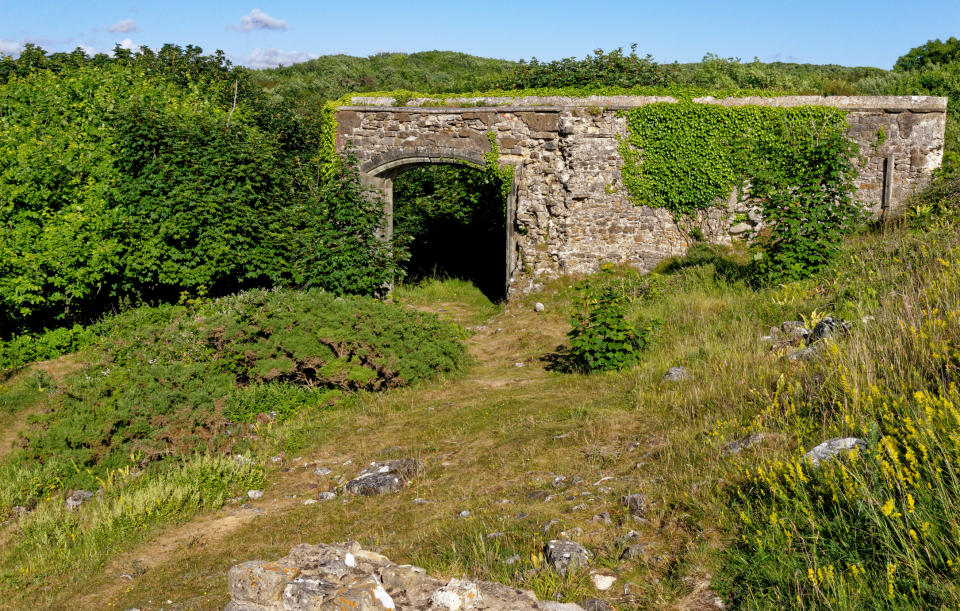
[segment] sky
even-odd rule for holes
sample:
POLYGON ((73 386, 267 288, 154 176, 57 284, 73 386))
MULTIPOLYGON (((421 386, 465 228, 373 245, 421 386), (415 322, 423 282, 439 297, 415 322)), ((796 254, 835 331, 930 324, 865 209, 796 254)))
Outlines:
POLYGON ((302 61, 324 54, 370 55, 374 53, 449 50, 513 60, 536 58, 543 60, 585 56, 597 48, 608 50, 637 43, 637 51, 662 63, 698 61, 707 53, 749 61, 788 61, 888 68, 906 51, 931 39, 960 36, 960 0, 860 0, 810 0, 788 2, 775 0, 574 1, 502 0, 388 0, 341 1, 303 0, 228 2, 168 0, 145 3, 120 0, 61 1, 42 0, 0 0, 0 53, 15 55, 29 42, 51 51, 68 51, 80 46, 90 53, 111 52, 116 44, 133 49, 143 45, 156 49, 166 43, 201 46, 207 53, 222 49, 233 62, 259 68, 302 61))

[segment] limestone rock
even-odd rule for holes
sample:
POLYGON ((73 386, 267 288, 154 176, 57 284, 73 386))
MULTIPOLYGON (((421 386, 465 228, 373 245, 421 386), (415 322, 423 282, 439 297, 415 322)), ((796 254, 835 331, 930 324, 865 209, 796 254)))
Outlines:
POLYGON ((595 598, 590 598, 579 603, 580 607, 586 611, 615 611, 613 606, 603 600, 595 598))
POLYGON ((536 312, 542 312, 546 309, 545 308, 544 304, 540 302, 536 302, 534 308, 536 312))
POLYGON ((391 492, 396 492, 402 489, 405 482, 423 471, 423 465, 420 461, 409 458, 372 463, 369 467, 361 472, 357 477, 346 484, 346 490, 352 494, 370 495, 383 494, 391 492))
POLYGON ((625 495, 621 497, 621 504, 628 508, 629 515, 636 517, 642 517, 646 509, 646 498, 641 494, 635 493, 633 494, 625 495))
POLYGON ((602 568, 600 569, 594 569, 590 571, 590 579, 596 589, 600 591, 608 591, 614 584, 618 577, 616 573, 609 569, 602 568))
POLYGON ((590 558, 590 552, 584 547, 576 542, 563 540, 551 540, 546 545, 544 549, 544 555, 548 563, 560 573, 566 575, 571 568, 584 568, 589 564, 590 558))
POLYGON ((74 490, 67 498, 65 503, 68 510, 74 511, 84 503, 94 497, 94 493, 86 490, 74 490))
POLYGON ((248 498, 251 500, 257 500, 263 497, 263 492, 260 490, 249 490, 247 493, 248 498))
POLYGON ((867 443, 862 439, 849 437, 847 438, 835 438, 825 441, 806 453, 805 457, 815 466, 818 466, 821 462, 833 459, 839 456, 844 455, 857 448, 861 452, 867 449, 867 443))
POLYGON ((738 454, 743 450, 762 443, 766 438, 765 433, 751 433, 744 437, 729 443, 723 448, 721 452, 726 455, 738 454))
POLYGON ((729 233, 736 236, 744 234, 752 230, 754 228, 750 224, 745 222, 741 222, 734 225, 729 229, 729 233))
POLYGON ((382 555, 362 549, 357 543, 350 542, 339 544, 301 545, 294 547, 286 557, 274 562, 249 561, 231 568, 227 579, 231 599, 226 611, 329 611, 347 609, 354 611, 378 611, 400 609, 426 609, 454 611, 482 610, 499 611, 582 611, 582 607, 569 603, 539 602, 533 593, 496 583, 457 579, 444 582, 429 576, 424 569, 409 565, 396 565, 382 555))
POLYGON ((690 376, 685 367, 680 366, 676 366, 668 369, 667 371, 661 379, 661 382, 675 382, 689 379, 690 376))
POLYGON ((830 316, 826 316, 816 324, 808 339, 808 343, 812 344, 814 342, 831 337, 836 334, 840 334, 847 333, 852 327, 851 323, 844 321, 835 319, 830 316))
POLYGON ((806 361, 815 359, 823 350, 823 343, 816 343, 807 346, 788 355, 787 357, 791 362, 806 361))

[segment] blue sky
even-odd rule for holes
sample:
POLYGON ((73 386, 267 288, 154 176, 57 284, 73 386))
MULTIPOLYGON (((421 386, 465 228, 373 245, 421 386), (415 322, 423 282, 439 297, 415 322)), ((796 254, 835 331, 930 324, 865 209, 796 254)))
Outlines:
POLYGON ((749 60, 831 63, 889 68, 900 54, 931 39, 960 35, 960 0, 871 1, 805 0, 801 2, 716 0, 710 1, 583 0, 443 1, 376 0, 331 2, 298 0, 237 2, 216 2, 169 0, 146 3, 114 0, 92 1, 0 0, 0 53, 16 54, 23 44, 33 42, 49 50, 62 51, 82 46, 89 51, 109 52, 117 42, 127 47, 195 44, 210 52, 222 48, 234 62, 260 67, 303 60, 323 54, 340 53, 364 56, 383 51, 455 50, 483 56, 510 59, 581 57, 596 48, 610 49, 638 42, 638 52, 652 54, 658 62, 697 61, 706 53, 749 60))

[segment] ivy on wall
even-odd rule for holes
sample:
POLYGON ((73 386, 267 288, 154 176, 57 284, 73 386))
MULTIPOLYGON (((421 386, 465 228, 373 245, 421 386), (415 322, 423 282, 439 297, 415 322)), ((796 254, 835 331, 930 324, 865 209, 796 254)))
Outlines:
MULTIPOLYGON (((835 108, 814 106, 792 107, 739 106, 735 107, 694 103, 693 98, 710 95, 718 98, 729 97, 793 95, 797 92, 735 89, 721 91, 692 87, 569 87, 559 88, 477 92, 453 94, 425 94, 407 91, 364 93, 364 97, 392 97, 397 107, 415 98, 427 98, 426 106, 468 106, 473 104, 450 101, 457 98, 477 98, 480 105, 490 105, 485 99, 530 96, 555 96, 576 97, 621 95, 674 97, 676 103, 656 103, 624 111, 629 133, 621 141, 619 150, 623 159, 622 176, 628 195, 635 204, 667 209, 676 214, 692 214, 715 205, 730 194, 734 187, 749 181, 751 172, 786 155, 784 147, 793 146, 779 137, 785 124, 809 126, 805 131, 812 139, 843 132, 847 129, 846 112, 835 108)), ((326 103, 322 115, 320 158, 332 160, 336 152, 336 108, 353 104, 354 94, 326 103)), ((499 154, 495 134, 490 132, 491 147, 484 170, 502 179, 505 198, 512 186, 513 167, 499 167, 499 154)))
POLYGON ((755 106, 730 107, 682 101, 678 103, 660 103, 639 107, 625 112, 629 135, 621 140, 620 152, 623 159, 622 176, 625 188, 634 203, 667 209, 677 214, 690 214, 717 204, 718 198, 726 198, 735 186, 745 184, 762 165, 777 163, 777 159, 792 157, 786 148, 795 146, 781 137, 784 124, 803 125, 808 138, 815 139, 847 129, 846 112, 834 108, 810 106, 788 108, 755 106))

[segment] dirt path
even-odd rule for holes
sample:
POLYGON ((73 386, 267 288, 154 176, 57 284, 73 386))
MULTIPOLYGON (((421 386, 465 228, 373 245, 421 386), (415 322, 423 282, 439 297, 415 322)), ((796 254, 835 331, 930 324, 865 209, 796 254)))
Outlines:
MULTIPOLYGON (((125 591, 142 575, 175 565, 185 554, 208 548, 214 549, 259 518, 280 516, 302 506, 304 500, 314 492, 304 481, 303 472, 312 470, 314 464, 334 464, 349 461, 351 454, 337 454, 326 451, 317 455, 304 457, 294 466, 294 473, 278 473, 271 477, 269 496, 260 501, 230 505, 216 512, 196 516, 187 523, 164 529, 132 550, 119 555, 107 563, 96 581, 96 587, 75 601, 79 609, 115 608, 125 591)), ((451 409, 478 391, 519 387, 534 384, 546 375, 541 367, 531 367, 527 364, 537 361, 529 353, 530 341, 521 341, 517 333, 508 330, 515 327, 516 314, 509 310, 490 319, 482 329, 467 339, 466 343, 474 364, 466 375, 427 395, 430 401, 451 409)), ((537 334, 546 334, 558 342, 562 339, 565 328, 562 323, 541 321, 537 326, 537 334)), ((443 454, 445 464, 453 464, 457 451, 443 454)), ((443 309, 449 312, 456 306, 444 302, 443 309)))

